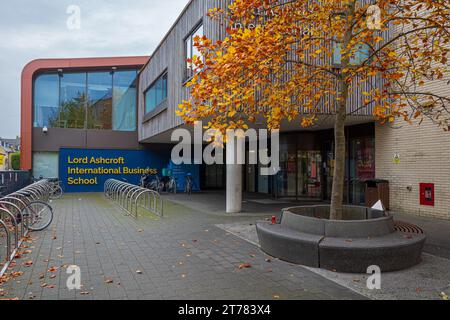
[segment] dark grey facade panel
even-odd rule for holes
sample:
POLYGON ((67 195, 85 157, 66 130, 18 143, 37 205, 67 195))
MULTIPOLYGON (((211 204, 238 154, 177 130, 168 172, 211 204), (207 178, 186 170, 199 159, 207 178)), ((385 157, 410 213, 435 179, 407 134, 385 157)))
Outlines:
POLYGON ((138 142, 137 132, 126 132, 99 130, 67 129, 59 128, 49 128, 48 133, 44 133, 41 128, 33 128, 33 152, 59 152, 60 148, 74 148, 97 149, 129 149, 133 150, 141 148, 138 142))

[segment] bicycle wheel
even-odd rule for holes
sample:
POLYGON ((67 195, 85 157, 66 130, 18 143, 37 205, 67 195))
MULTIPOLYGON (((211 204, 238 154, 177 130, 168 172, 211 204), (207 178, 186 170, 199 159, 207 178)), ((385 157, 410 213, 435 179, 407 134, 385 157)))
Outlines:
POLYGON ((63 194, 63 191, 61 187, 57 185, 57 186, 54 187, 50 195, 50 197, 52 200, 56 200, 61 198, 63 194))
POLYGON ((44 202, 40 201, 32 201, 22 212, 23 222, 28 229, 32 231, 41 231, 45 229, 52 223, 53 217, 53 210, 51 206, 44 202))

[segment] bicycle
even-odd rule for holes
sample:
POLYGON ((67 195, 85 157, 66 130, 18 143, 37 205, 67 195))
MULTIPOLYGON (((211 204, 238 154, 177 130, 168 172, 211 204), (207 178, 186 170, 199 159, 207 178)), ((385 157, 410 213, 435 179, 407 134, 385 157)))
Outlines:
POLYGON ((170 179, 169 180, 166 185, 166 190, 167 192, 176 194, 177 192, 177 186, 176 179, 172 176, 168 178, 170 179))
POLYGON ((53 220, 53 211, 52 207, 48 204, 42 201, 33 201, 26 206, 22 211, 21 215, 17 220, 23 222, 26 228, 32 231, 42 231, 49 227, 53 220))
POLYGON ((190 195, 192 194, 193 186, 193 181, 191 176, 189 175, 186 176, 186 180, 185 193, 188 193, 186 194, 190 195))
POLYGON ((154 180, 153 180, 148 184, 147 184, 146 188, 151 190, 156 191, 159 193, 161 193, 162 192, 164 188, 164 184, 161 180, 158 175, 156 175, 154 180))
POLYGON ((63 190, 61 186, 60 187, 61 181, 51 181, 50 184, 51 191, 50 192, 50 197, 52 200, 56 200, 61 198, 63 194, 63 190))

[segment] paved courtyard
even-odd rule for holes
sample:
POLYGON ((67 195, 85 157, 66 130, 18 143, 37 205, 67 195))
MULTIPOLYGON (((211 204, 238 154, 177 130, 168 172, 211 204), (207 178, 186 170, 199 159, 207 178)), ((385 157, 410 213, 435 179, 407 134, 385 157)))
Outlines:
POLYGON ((165 217, 161 219, 148 214, 136 220, 125 216, 119 208, 100 194, 65 195, 62 200, 54 202, 55 219, 51 227, 46 231, 32 234, 30 244, 22 250, 22 255, 16 261, 16 266, 9 271, 14 277, 0 287, 3 298, 36 299, 275 299, 365 299, 362 295, 356 293, 307 269, 270 258, 260 251, 257 246, 215 226, 233 223, 249 224, 268 216, 258 215, 229 217, 215 212, 207 213, 183 206, 179 203, 165 202, 165 217), (66 285, 68 275, 65 268, 70 265, 78 265, 81 270, 82 289, 69 291, 66 285))

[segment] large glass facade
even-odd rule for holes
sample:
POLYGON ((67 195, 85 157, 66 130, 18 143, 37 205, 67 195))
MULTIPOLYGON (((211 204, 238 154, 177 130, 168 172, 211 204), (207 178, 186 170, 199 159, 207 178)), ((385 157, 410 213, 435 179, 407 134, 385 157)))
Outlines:
POLYGON ((71 72, 48 74, 43 74, 37 77, 34 82, 34 127, 41 128, 45 126, 51 128, 91 129, 125 131, 135 131, 137 120, 137 93, 136 86, 137 70, 119 70, 112 72, 108 71, 84 72, 71 72))

